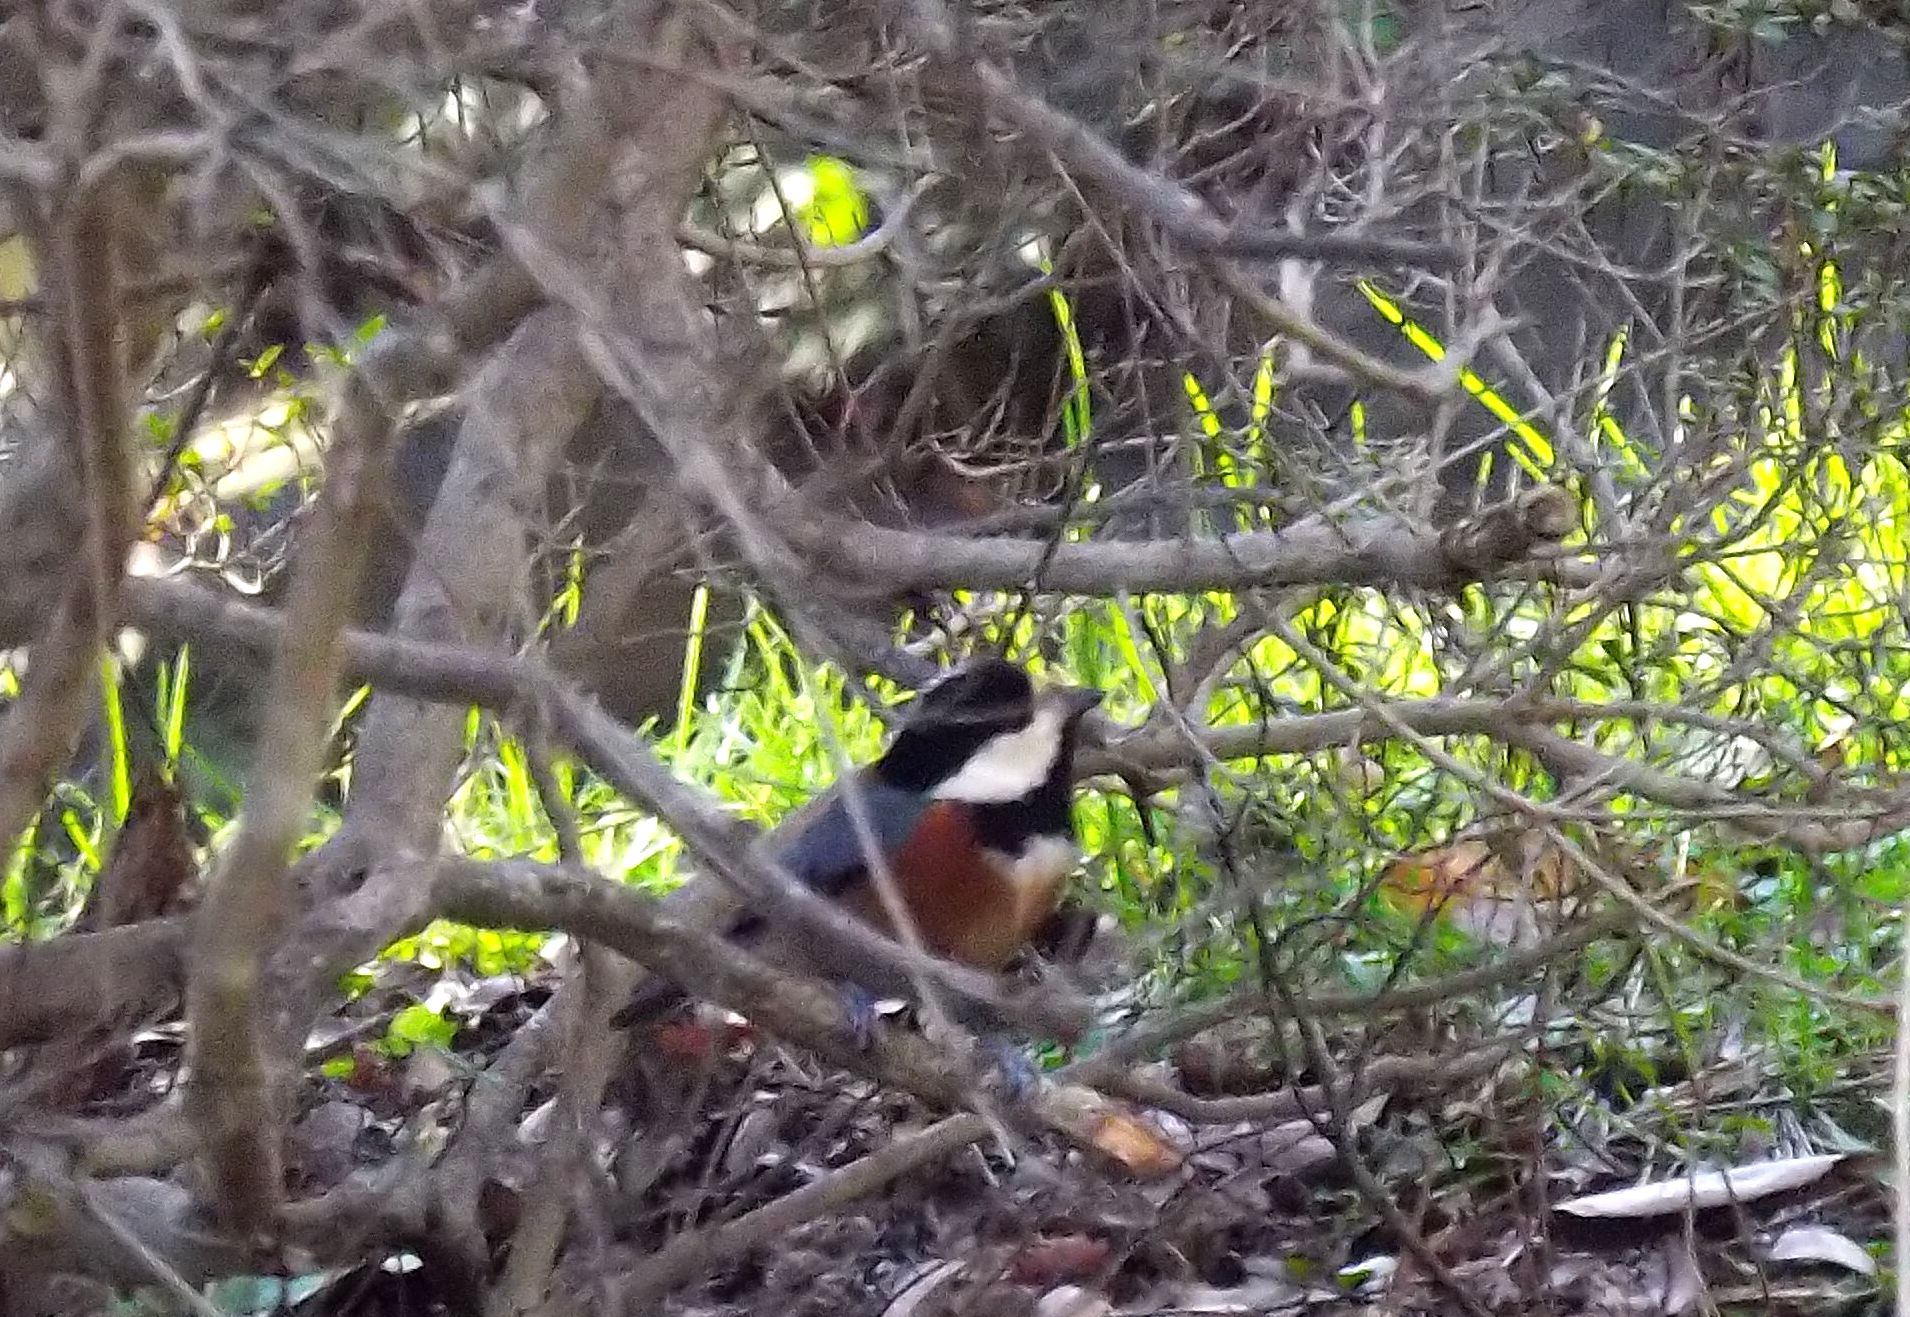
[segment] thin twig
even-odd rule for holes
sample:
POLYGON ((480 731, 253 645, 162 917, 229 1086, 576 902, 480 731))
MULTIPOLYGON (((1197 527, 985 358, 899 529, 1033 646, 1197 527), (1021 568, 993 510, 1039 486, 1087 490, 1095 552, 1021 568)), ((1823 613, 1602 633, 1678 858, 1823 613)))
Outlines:
POLYGON ((1428 269, 1449 269, 1458 259, 1450 248, 1437 244, 1345 234, 1309 235, 1261 228, 1228 226, 1198 197, 1172 181, 1131 164, 1090 129, 1024 88, 1006 70, 960 50, 945 6, 937 0, 913 0, 914 31, 937 56, 959 69, 992 110, 1028 135, 1082 177, 1106 189, 1112 198, 1154 221, 1197 251, 1237 257, 1306 259, 1416 266, 1428 269))
MULTIPOLYGON (((1298 997, 1299 1006, 1313 1019, 1352 1016, 1373 1020, 1390 1013, 1421 1010, 1442 1002, 1461 999, 1488 988, 1524 981, 1547 965, 1627 928, 1634 922, 1627 912, 1612 912, 1590 918, 1538 946, 1514 952, 1489 965, 1394 988, 1378 993, 1315 993, 1298 997)), ((1129 1066, 1210 1028, 1270 1009, 1264 992, 1249 988, 1150 1021, 1113 1040, 1098 1053, 1066 1066, 1057 1077, 1094 1086, 1111 1081, 1129 1066)))
MULTIPOLYGON (((1764 802, 1717 785, 1605 754, 1535 725, 1545 707, 1517 697, 1439 697, 1386 701, 1363 693, 1358 707, 1322 713, 1298 714, 1259 724, 1238 724, 1200 729, 1201 754, 1235 762, 1401 739, 1417 744, 1432 736, 1487 736, 1549 756, 1571 755, 1572 765, 1637 794, 1811 853, 1822 855, 1848 840, 1841 825, 1824 822, 1824 809, 1764 802)), ((354 677, 420 698, 506 710, 545 684, 563 682, 536 660, 503 656, 466 646, 418 642, 354 630, 346 636, 347 671, 354 677)), ((125 584, 129 617, 156 634, 188 641, 217 641, 269 653, 282 626, 281 614, 182 580, 135 578, 125 584)), ((1152 729, 1113 738, 1106 750, 1085 750, 1077 767, 1082 776, 1133 770, 1166 770, 1187 765, 1193 752, 1178 732, 1152 729)), ((1856 844, 1887 823, 1892 796, 1881 803, 1856 844)))
POLYGON ((74 1183, 82 1207, 120 1247, 166 1291, 196 1317, 222 1317, 221 1310, 185 1280, 173 1266, 149 1247, 113 1212, 105 1205, 90 1184, 81 1180, 74 1183))
POLYGON ((1910 1266, 1903 1261, 1910 1258, 1910 912, 1906 912, 1903 924, 1897 1030, 1895 1039, 1892 1092, 1892 1112, 1896 1259, 1896 1312, 1910 1312, 1910 1266))
POLYGON ((655 1301, 674 1288, 723 1265, 730 1264, 771 1239, 883 1189, 904 1176, 958 1150, 989 1138, 991 1123, 975 1113, 959 1113, 867 1155, 730 1222, 677 1235, 625 1277, 618 1289, 626 1312, 648 1312, 655 1301))

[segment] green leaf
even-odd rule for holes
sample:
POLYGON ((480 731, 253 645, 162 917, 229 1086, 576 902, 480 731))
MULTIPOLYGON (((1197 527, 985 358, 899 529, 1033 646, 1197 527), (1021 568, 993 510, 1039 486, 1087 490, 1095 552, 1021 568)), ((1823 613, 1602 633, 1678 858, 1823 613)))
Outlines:
POLYGON ((396 1014, 388 1028, 385 1042, 393 1055, 402 1057, 418 1046, 431 1046, 448 1049, 457 1034, 457 1023, 444 1017, 440 1012, 421 1003, 414 1003, 396 1014))
POLYGON ((267 347, 252 364, 250 373, 254 379, 263 378, 283 354, 283 344, 274 344, 267 347))
POLYGON ((102 654, 100 661, 100 684, 103 718, 106 725, 110 755, 110 783, 112 810, 111 820, 116 825, 123 823, 129 811, 132 786, 131 754, 121 695, 118 666, 111 654, 102 654))
POLYGON ((278 1309, 285 1296, 283 1280, 275 1276, 253 1275, 223 1278, 208 1286, 206 1292, 208 1300, 222 1312, 243 1317, 273 1313, 278 1309))
POLYGON ((832 157, 816 156, 809 159, 808 168, 814 190, 809 203, 796 209, 806 224, 810 241, 820 246, 839 245, 852 242, 862 236, 868 224, 868 203, 848 164, 832 157))

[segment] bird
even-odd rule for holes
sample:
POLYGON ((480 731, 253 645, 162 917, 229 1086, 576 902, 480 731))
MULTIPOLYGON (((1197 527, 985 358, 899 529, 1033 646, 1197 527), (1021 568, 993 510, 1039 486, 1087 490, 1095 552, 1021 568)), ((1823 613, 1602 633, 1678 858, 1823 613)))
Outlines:
MULTIPOLYGON (((1083 717, 1105 698, 1092 686, 1037 686, 1022 666, 988 655, 958 666, 924 689, 907 711, 886 751, 794 812, 761 840, 765 858, 874 929, 896 938, 857 824, 857 810, 927 952, 987 972, 1004 970, 1046 928, 1061 906, 1067 880, 1081 859, 1072 817, 1074 763, 1083 717)), ((800 934, 745 908, 728 914, 724 936, 766 958, 835 977, 804 949, 800 934)), ((685 998, 669 981, 652 977, 612 1019, 623 1029, 657 1018, 685 998)), ((866 1046, 873 1028, 875 997, 853 980, 841 981, 855 1034, 866 1046)))

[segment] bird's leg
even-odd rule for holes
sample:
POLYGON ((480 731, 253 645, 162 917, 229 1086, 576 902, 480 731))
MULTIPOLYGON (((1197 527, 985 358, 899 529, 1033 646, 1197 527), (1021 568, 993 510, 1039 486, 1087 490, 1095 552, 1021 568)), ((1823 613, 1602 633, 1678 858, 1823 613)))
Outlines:
POLYGON ((874 1046, 877 1021, 879 1017, 879 997, 861 984, 849 980, 841 984, 840 991, 846 1016, 856 1048, 859 1052, 867 1052, 874 1046))
POLYGON ((982 1049, 992 1062, 1010 1100, 1018 1102, 1030 1096, 1037 1087, 1040 1076, 1039 1067, 1028 1051, 1006 1036, 990 1033, 981 1040, 982 1049))

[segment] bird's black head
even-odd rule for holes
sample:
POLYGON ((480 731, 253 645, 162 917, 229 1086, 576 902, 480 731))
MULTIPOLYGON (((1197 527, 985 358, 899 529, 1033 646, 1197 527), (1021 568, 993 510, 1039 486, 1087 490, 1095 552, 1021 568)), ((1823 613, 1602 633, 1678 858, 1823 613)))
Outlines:
POLYGON ((922 692, 888 752, 876 766, 877 776, 894 786, 973 804, 994 805, 1024 800, 1057 783, 1065 796, 1071 778, 1074 746, 1082 716, 1101 701, 1101 692, 1080 688, 1051 688, 1038 691, 1023 668, 993 657, 974 660, 958 668, 922 692))

